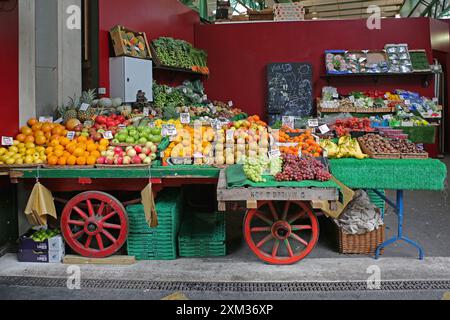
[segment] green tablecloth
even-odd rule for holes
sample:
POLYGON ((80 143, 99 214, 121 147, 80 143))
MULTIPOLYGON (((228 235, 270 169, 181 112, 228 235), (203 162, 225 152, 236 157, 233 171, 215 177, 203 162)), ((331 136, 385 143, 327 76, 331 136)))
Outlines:
POLYGON ((365 188, 376 189, 405 190, 422 190, 441 191, 445 189, 445 183, 447 175, 447 169, 444 163, 435 159, 409 159, 387 160, 367 159, 363 160, 351 159, 336 159, 330 161, 330 168, 334 176, 345 185, 353 189, 365 188))
POLYGON ((275 180, 273 176, 263 176, 267 181, 263 183, 256 183, 251 181, 247 179, 243 171, 243 165, 233 165, 226 168, 227 186, 229 188, 247 187, 270 188, 276 187, 305 188, 311 187, 324 188, 339 188, 339 186, 333 181, 322 182, 318 181, 287 181, 279 182, 275 180))

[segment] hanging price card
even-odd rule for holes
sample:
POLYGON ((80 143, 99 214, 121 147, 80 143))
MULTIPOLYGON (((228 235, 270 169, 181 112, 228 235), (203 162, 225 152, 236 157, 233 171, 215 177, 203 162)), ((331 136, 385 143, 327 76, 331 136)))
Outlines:
POLYGON ((233 101, 229 101, 228 104, 230 108, 233 107, 234 103, 233 105, 233 101))
POLYGON ((319 129, 322 134, 325 134, 329 132, 330 130, 329 128, 326 124, 321 126, 320 125, 319 129))
POLYGON ((177 130, 175 126, 171 124, 169 125, 163 125, 162 128, 162 134, 164 137, 169 136, 169 137, 176 136, 177 134, 177 130))
POLYGON ((14 143, 14 139, 12 137, 8 137, 2 136, 2 145, 5 146, 12 146, 14 143))
POLYGON ((39 122, 44 123, 53 123, 53 117, 50 117, 42 116, 40 117, 39 118, 39 122))
POLYGON ((181 113, 180 116, 180 120, 182 124, 190 124, 191 120, 190 115, 189 113, 181 113))
POLYGON ((73 140, 75 138, 75 134, 77 134, 73 131, 69 131, 67 134, 67 138, 70 140, 73 140))
POLYGON ((318 119, 309 119, 308 122, 308 126, 312 128, 313 127, 317 127, 319 126, 319 122, 318 119))
POLYGON ((84 103, 80 106, 79 110, 82 111, 87 111, 90 106, 89 104, 85 103, 84 103))
POLYGON ((103 137, 106 139, 111 140, 114 138, 112 133, 111 131, 107 131, 103 133, 103 137))
POLYGON ((148 117, 150 113, 150 111, 148 107, 144 107, 143 110, 143 115, 146 117, 148 117))
POLYGON ((274 149, 276 150, 271 150, 268 154, 269 158, 271 159, 275 158, 279 158, 281 155, 281 153, 279 149, 274 149))

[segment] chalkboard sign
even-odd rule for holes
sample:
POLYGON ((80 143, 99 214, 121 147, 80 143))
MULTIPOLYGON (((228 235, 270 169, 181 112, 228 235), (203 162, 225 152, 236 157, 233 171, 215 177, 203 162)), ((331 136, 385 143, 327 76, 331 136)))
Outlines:
POLYGON ((269 114, 277 114, 277 116, 291 116, 302 117, 311 116, 313 112, 313 97, 312 74, 312 65, 308 63, 273 63, 268 65, 268 110, 269 114))

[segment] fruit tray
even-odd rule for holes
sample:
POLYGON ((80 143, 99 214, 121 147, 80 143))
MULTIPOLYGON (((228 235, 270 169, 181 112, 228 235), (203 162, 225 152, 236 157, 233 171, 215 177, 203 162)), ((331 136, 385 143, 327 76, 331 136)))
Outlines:
POLYGON ((429 155, 427 152, 422 152, 424 153, 402 153, 401 156, 402 159, 428 159, 429 155))
POLYGON ((18 164, 15 164, 11 165, 0 165, 0 168, 16 169, 25 168, 36 168, 41 167, 41 165, 33 164, 24 164, 20 165, 18 164))
POLYGON ((399 159, 401 158, 401 154, 399 153, 373 153, 366 148, 364 144, 359 141, 358 141, 363 152, 363 153, 367 154, 370 158, 377 159, 399 159))
POLYGON ((152 166, 149 164, 138 164, 120 165, 110 165, 98 164, 94 166, 97 168, 114 168, 121 169, 138 168, 149 168, 152 166))
POLYGON ((92 169, 96 167, 93 165, 43 165, 43 168, 48 169, 92 169))

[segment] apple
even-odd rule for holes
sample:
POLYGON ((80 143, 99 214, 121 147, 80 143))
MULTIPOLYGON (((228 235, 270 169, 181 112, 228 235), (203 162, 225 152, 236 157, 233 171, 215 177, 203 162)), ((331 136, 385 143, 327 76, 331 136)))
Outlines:
POLYGON ((107 151, 106 152, 106 156, 109 157, 114 157, 115 154, 113 150, 109 150, 107 151))
POLYGON ((129 157, 133 158, 133 157, 137 156, 137 152, 133 149, 129 149, 126 153, 129 157))
POLYGON ((151 164, 152 162, 152 161, 151 157, 146 157, 143 161, 144 164, 151 164))
POLYGON ((150 156, 152 160, 156 160, 157 156, 156 153, 152 153, 150 156))
POLYGON ((147 156, 146 154, 142 153, 141 153, 138 155, 141 160, 143 161, 147 156))
POLYGON ((120 156, 118 157, 114 160, 114 164, 118 165, 122 165, 123 163, 124 158, 120 156))
POLYGON ((107 156, 106 159, 106 164, 111 165, 115 164, 114 163, 114 157, 112 156, 107 156))
POLYGON ((123 164, 126 165, 131 164, 132 159, 130 159, 132 158, 128 156, 124 156, 123 159, 123 164))
POLYGON ((135 149, 131 146, 127 146, 125 150, 127 152, 132 149, 135 149))
POLYGON ((123 151, 121 147, 115 147, 114 150, 115 155, 116 154, 120 154, 124 152, 123 151))
POLYGON ((146 147, 142 148, 142 153, 146 154, 147 156, 151 153, 151 149, 146 147))
POLYGON ((157 151, 157 149, 156 145, 153 145, 151 148, 151 152, 154 153, 158 152, 157 151))
POLYGON ((140 146, 135 146, 134 148, 135 150, 138 154, 143 152, 142 149, 142 147, 140 146))
POLYGON ((135 155, 132 159, 132 163, 135 164, 142 164, 142 161, 140 157, 136 155, 136 157, 135 155))
POLYGON ((147 142, 145 145, 145 147, 151 149, 151 148, 154 144, 151 142, 147 142))
POLYGON ((102 157, 106 157, 106 151, 101 151, 101 153, 100 153, 102 157))
POLYGON ((100 156, 97 160, 97 164, 105 164, 106 160, 106 159, 103 155, 101 158, 100 156))

